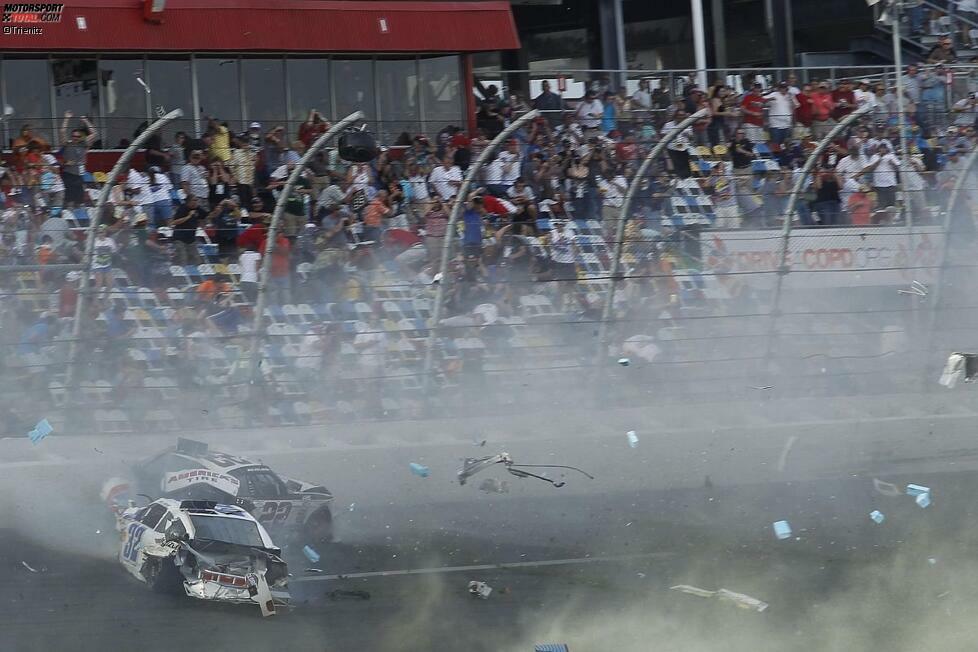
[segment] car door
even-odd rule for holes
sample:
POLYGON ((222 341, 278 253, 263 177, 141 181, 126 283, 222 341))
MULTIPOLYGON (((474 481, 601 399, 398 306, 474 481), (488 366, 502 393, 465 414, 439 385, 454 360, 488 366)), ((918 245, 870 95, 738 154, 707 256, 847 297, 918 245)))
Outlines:
POLYGON ((308 514, 307 501, 290 494, 284 482, 268 467, 245 468, 231 474, 240 480, 239 496, 247 498, 253 502, 255 506, 252 513, 261 524, 267 528, 293 527, 303 523, 308 514))
POLYGON ((143 561, 143 550, 145 546, 162 542, 164 536, 155 529, 166 515, 168 511, 166 507, 157 503, 152 503, 140 513, 138 518, 128 525, 123 534, 119 558, 124 567, 137 577, 141 578, 140 571, 143 561))

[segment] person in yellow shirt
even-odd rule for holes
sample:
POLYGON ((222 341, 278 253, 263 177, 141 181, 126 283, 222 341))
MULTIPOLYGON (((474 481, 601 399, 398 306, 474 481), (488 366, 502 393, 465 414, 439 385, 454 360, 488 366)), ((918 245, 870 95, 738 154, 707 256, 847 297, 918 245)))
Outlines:
POLYGON ((216 159, 226 163, 231 159, 230 142, 230 134, 226 124, 219 123, 215 118, 208 116, 208 123, 207 132, 211 137, 211 142, 209 150, 209 154, 212 160, 216 159))

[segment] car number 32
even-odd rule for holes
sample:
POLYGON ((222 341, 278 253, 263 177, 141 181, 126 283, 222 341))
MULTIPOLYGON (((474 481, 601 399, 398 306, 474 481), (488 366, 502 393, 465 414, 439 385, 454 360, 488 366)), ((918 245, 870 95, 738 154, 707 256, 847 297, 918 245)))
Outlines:
POLYGON ((256 519, 263 524, 284 523, 287 521, 292 510, 292 506, 291 502, 285 501, 280 502, 276 501, 265 501, 259 508, 259 512, 256 519))
POLYGON ((139 523, 131 523, 128 528, 126 541, 122 552, 123 558, 131 562, 135 562, 137 558, 143 533, 147 528, 139 523))

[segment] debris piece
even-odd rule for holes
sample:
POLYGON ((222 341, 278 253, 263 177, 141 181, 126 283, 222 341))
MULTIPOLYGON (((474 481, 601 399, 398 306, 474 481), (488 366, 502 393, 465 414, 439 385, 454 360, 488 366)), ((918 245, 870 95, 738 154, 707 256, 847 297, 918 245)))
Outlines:
POLYGON ((877 510, 873 510, 869 515, 869 516, 875 523, 880 524, 885 520, 885 515, 877 510))
POLYGON ((37 423, 34 429, 29 432, 28 436, 35 445, 47 436, 53 432, 53 428, 45 417, 37 423))
POLYGON ((485 439, 481 440, 473 440, 473 444, 480 447, 485 447, 487 441, 488 440, 485 439))
POLYGON ((915 280, 911 282, 909 289, 899 289, 897 293, 914 295, 922 297, 926 297, 928 293, 928 288, 923 284, 915 280))
POLYGON ((722 588, 716 591, 712 591, 689 585, 677 585, 670 587, 670 589, 697 596, 707 598, 716 598, 722 601, 731 603, 743 609, 750 609, 760 612, 765 611, 769 605, 761 600, 745 594, 735 592, 722 588))
POLYGON ((478 458, 464 458, 463 463, 463 468, 457 472, 459 483, 464 486, 468 478, 477 473, 496 464, 504 464, 508 473, 519 478, 535 478, 550 483, 557 488, 564 486, 565 482, 551 479, 541 475, 524 470, 526 468, 570 469, 578 472, 593 480, 593 476, 576 467, 565 465, 541 464, 515 464, 508 453, 504 453, 478 458))
POLYGON ((769 385, 764 385, 766 386, 750 386, 750 389, 759 390, 768 390, 773 389, 773 386, 769 385))
POLYGON ((425 478, 429 477, 430 472, 428 467, 415 462, 410 462, 410 468, 412 473, 420 477, 425 478))
POLYGON ((919 485, 913 484, 908 484, 906 488, 906 494, 910 496, 914 497, 918 496, 922 494, 929 494, 931 490, 927 487, 919 485))
POLYGON ((768 604, 758 599, 748 595, 731 591, 722 588, 717 591, 716 596, 719 599, 726 602, 730 602, 743 609, 751 609, 758 612, 763 612, 768 608, 768 604))
POLYGON ((916 496, 915 501, 920 508, 926 508, 931 504, 930 493, 923 493, 916 496))
POLYGON ((936 558, 930 557, 932 558, 928 558, 927 560, 930 565, 936 565, 937 561, 936 558))
POLYGON ((952 592, 948 591, 946 591, 941 593, 936 596, 936 599, 941 599, 948 596, 952 592))
POLYGON ((636 574, 638 578, 643 579, 646 577, 646 574, 641 572, 636 573, 636 574))
POLYGON ((344 598, 352 598, 360 600, 371 600, 371 595, 368 591, 358 590, 334 590, 327 593, 326 596, 332 600, 336 600, 344 598))
POLYGON ((96 530, 96 535, 100 535, 101 534, 101 530, 96 530))
POLYGON ((772 527, 777 538, 780 540, 789 539, 792 535, 792 530, 789 523, 787 521, 781 520, 773 523, 772 527))
POLYGON ((501 481, 494 478, 487 478, 479 485, 479 490, 488 493, 493 493, 500 494, 509 493, 510 487, 508 481, 501 481))
POLYGON ((631 448, 636 448, 638 444, 639 440, 635 431, 627 431, 626 435, 628 443, 631 448))
POLYGON ((484 582, 478 581, 470 581, 468 584, 468 590, 471 595, 484 599, 488 599, 493 589, 484 582))
POLYGON ((895 497, 902 495, 898 487, 891 483, 880 480, 876 478, 873 478, 874 489, 881 494, 885 496, 895 497))
POLYGON ((356 504, 355 502, 350 504, 348 510, 349 512, 353 512, 355 509, 356 504))
POLYGON ((101 454, 103 454, 103 451, 99 450, 97 447, 93 447, 93 450, 98 453, 101 454))
POLYGON ((25 561, 21 561, 22 566, 32 573, 38 573, 39 571, 33 568, 25 561))
POLYGON ((569 647, 565 644, 546 643, 544 644, 536 644, 534 647, 534 652, 569 652, 569 647))
POLYGON ((978 374, 978 354, 967 354, 954 352, 949 356, 938 383, 952 390, 963 377, 965 382, 972 382, 978 374))
POLYGON ((303 553, 308 560, 312 563, 318 563, 320 559, 320 556, 314 549, 307 545, 303 546, 303 553))
POLYGON ((321 573, 325 572, 321 569, 317 568, 306 568, 305 567, 304 572, 309 573, 321 573))
POLYGON ((629 366, 630 364, 630 359, 626 357, 623 357, 618 359, 617 363, 622 366, 629 366))

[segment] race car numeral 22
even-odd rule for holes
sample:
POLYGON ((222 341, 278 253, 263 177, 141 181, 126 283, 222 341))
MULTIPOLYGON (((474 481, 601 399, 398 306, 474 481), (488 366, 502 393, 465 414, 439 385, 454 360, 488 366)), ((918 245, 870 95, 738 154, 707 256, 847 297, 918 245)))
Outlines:
POLYGON ((136 523, 132 523, 128 529, 127 540, 123 552, 123 556, 130 561, 135 562, 138 554, 139 547, 138 545, 145 530, 145 526, 136 523))
POLYGON ((292 508, 291 502, 281 502, 269 501, 264 503, 261 509, 261 513, 258 520, 263 523, 280 522, 284 522, 287 520, 292 508))

